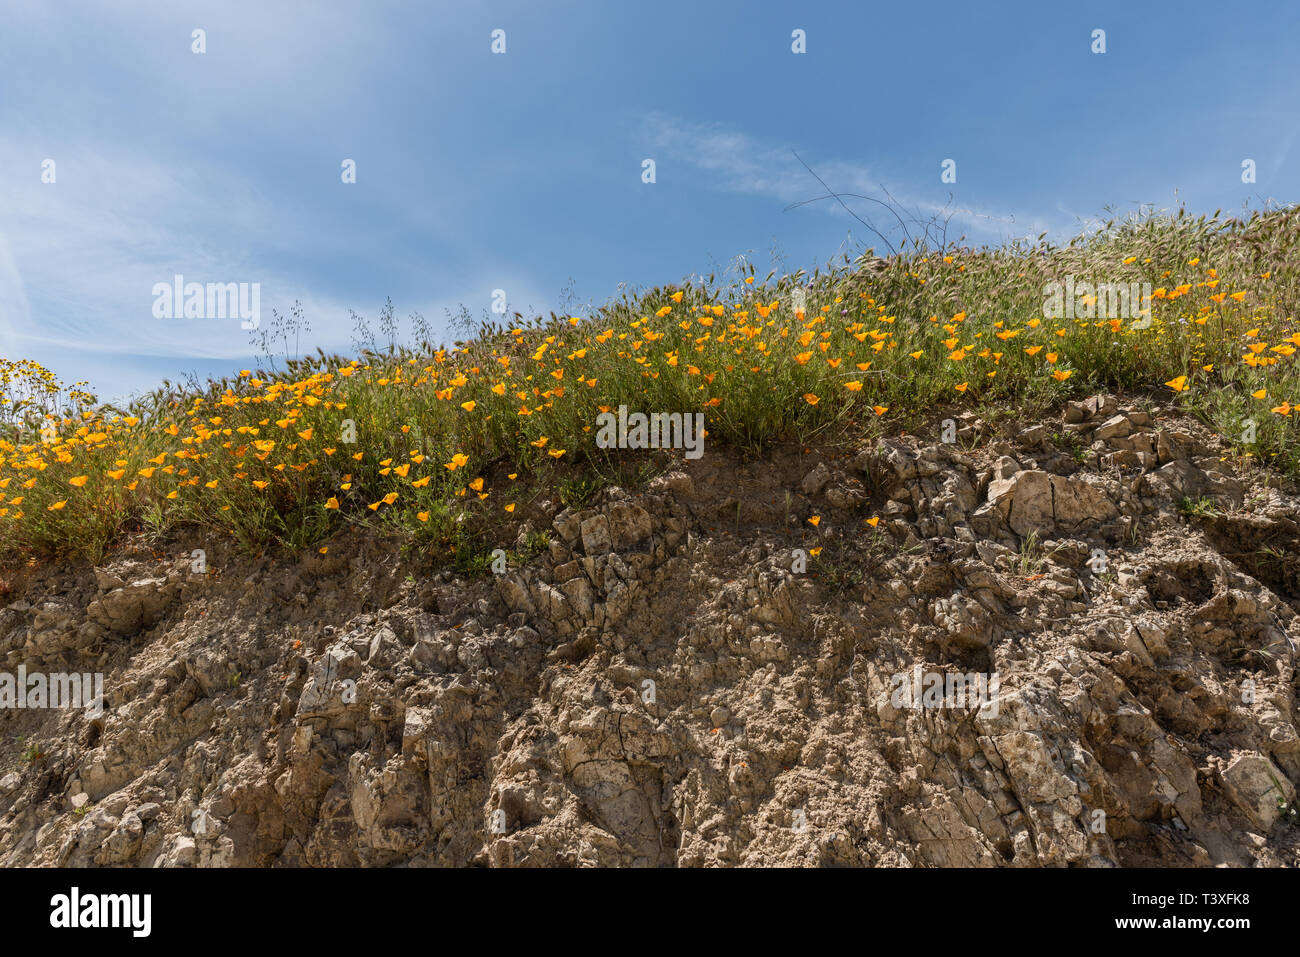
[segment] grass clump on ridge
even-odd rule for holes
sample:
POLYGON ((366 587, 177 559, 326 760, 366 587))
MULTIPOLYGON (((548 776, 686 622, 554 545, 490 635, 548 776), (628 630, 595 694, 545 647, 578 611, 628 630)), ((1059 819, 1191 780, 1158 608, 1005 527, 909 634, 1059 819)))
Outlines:
POLYGON ((160 533, 191 525, 232 536, 250 550, 276 543, 294 549, 317 545, 347 526, 382 530, 437 549, 461 550, 483 529, 511 522, 540 487, 560 484, 565 499, 584 500, 615 470, 617 452, 595 447, 595 419, 604 410, 705 413, 708 441, 756 451, 776 441, 858 438, 908 426, 941 410, 1031 416, 1065 400, 1105 389, 1139 390, 1174 400, 1289 478, 1300 472, 1296 442, 1300 281, 1300 212, 1285 208, 1234 219, 1163 214, 1113 221, 1064 245, 1016 243, 997 248, 912 248, 883 262, 847 264, 812 275, 744 275, 622 296, 586 318, 555 316, 511 326, 484 324, 475 338, 452 346, 366 350, 355 360, 320 353, 275 371, 252 370, 198 387, 160 389, 121 409, 99 404, 78 385, 68 389, 32 361, 0 360, 0 563, 71 553, 97 561, 125 530, 142 527, 160 533), (1075 319, 1044 315, 1044 287, 1071 276, 1081 283, 1149 283, 1152 292, 1141 313, 1112 319, 1081 298, 1075 319))

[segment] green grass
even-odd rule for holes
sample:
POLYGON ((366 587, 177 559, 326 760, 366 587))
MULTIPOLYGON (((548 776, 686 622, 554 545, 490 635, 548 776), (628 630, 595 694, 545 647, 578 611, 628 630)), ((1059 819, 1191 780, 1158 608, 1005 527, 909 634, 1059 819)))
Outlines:
POLYGON ((1178 501, 1178 509, 1180 513, 1188 517, 1209 518, 1219 514, 1214 499, 1206 496, 1202 496, 1194 498, 1185 496, 1178 501))
MULTIPOLYGON (((319 353, 300 360, 276 360, 235 379, 159 388, 124 410, 97 404, 80 383, 67 388, 33 362, 0 360, 0 563, 9 565, 62 553, 97 561, 126 533, 231 538, 244 550, 321 548, 345 528, 392 536, 458 564, 514 540, 518 525, 541 497, 579 508, 609 483, 633 486, 682 461, 681 453, 600 449, 593 438, 601 409, 705 414, 708 452, 724 445, 757 456, 775 443, 858 444, 969 411, 993 422, 1011 415, 1024 422, 1098 391, 1121 391, 1194 414, 1235 445, 1241 462, 1261 462, 1291 480, 1300 475, 1295 405, 1300 399, 1294 342, 1300 342, 1300 212, 1274 209, 1237 218, 1152 215, 1113 220, 1064 244, 1016 243, 997 248, 909 249, 883 265, 847 261, 815 273, 757 276, 752 266, 700 282, 623 295, 583 319, 553 314, 509 327, 486 320, 474 336, 440 349, 423 344, 398 346, 391 303, 380 317, 389 345, 379 349, 363 330, 356 360, 319 353), (1044 288, 1069 277, 1099 283, 1149 283, 1158 293, 1144 317, 1056 319, 1044 315, 1044 288), (797 292, 807 301, 803 317, 794 312, 797 292)), ((288 344, 297 312, 276 335, 288 344)))

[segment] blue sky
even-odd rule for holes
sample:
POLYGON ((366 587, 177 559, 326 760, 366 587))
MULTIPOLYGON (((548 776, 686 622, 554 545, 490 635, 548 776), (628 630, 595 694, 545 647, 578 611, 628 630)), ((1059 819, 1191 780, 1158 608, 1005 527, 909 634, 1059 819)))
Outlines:
MULTIPOLYGON (((1293 51, 1300 15, 1296 4, 1098 3, 538 2, 150 2, 117 4, 6 0, 0 63, 0 355, 38 359, 67 381, 87 378, 102 398, 120 398, 187 374, 226 374, 257 361, 238 319, 155 319, 152 287, 181 273, 189 282, 260 282, 263 325, 300 299, 312 328, 302 347, 349 350, 352 308, 372 322, 389 295, 401 319, 418 310, 440 334, 459 303, 478 315, 503 288, 513 312, 577 311, 561 294, 571 282, 577 302, 598 304, 629 286, 668 283, 748 256, 765 275, 777 249, 789 270, 880 242, 831 201, 785 209, 824 192, 791 153, 796 150, 834 190, 894 198, 925 216, 952 202, 952 231, 979 243, 1044 232, 1063 238, 1113 209, 1184 204, 1197 213, 1294 198, 1300 177, 1292 148, 1300 122, 1300 77, 1293 51), (956 160, 957 183, 940 182, 942 160, 956 160), (1244 158, 1256 160, 1257 183, 1241 183, 1244 158), (1106 30, 1106 53, 1091 53, 1092 30, 1106 30), (193 29, 206 30, 206 54, 191 52, 193 29), (342 160, 356 161, 357 183, 341 182, 342 160), (790 52, 794 29, 806 31, 807 53, 790 52), (506 53, 491 53, 492 30, 505 30, 506 53), (644 158, 656 160, 656 183, 641 182, 644 158), (43 160, 54 159, 56 182, 42 183, 43 160)), ((879 207, 856 201, 858 214, 884 224, 879 207)))

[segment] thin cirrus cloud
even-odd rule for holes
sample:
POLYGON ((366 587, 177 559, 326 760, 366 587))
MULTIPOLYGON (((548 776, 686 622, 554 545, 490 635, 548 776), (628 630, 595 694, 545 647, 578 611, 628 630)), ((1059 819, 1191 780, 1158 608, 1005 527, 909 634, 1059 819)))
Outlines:
POLYGON ((348 311, 338 304, 313 298, 293 278, 265 270, 246 238, 262 233, 269 214, 266 203, 245 183, 221 170, 161 164, 142 154, 101 142, 35 146, 9 135, 0 141, 0 163, 11 170, 30 166, 30 175, 15 183, 0 202, 0 345, 5 355, 33 358, 68 380, 87 380, 102 398, 121 401, 183 368, 221 373, 254 350, 238 320, 160 320, 153 315, 153 286, 181 274, 189 281, 261 283, 264 323, 273 307, 303 297, 319 329, 342 326, 348 311), (39 159, 47 153, 55 156, 54 183, 41 183, 39 159))
MULTIPOLYGON (((427 284, 481 303, 515 270, 482 256, 482 270, 460 270, 449 289, 409 248, 412 197, 389 187, 364 158, 361 193, 339 186, 340 159, 376 153, 371 86, 348 65, 380 60, 400 17, 398 9, 292 9, 247 2, 176 5, 153 1, 112 13, 89 3, 58 13, 44 4, 14 0, 0 44, 7 94, 0 102, 0 164, 7 186, 0 194, 0 348, 5 356, 34 358, 66 380, 88 379, 102 397, 119 399, 157 384, 169 368, 195 367, 223 374, 256 354, 238 320, 159 320, 152 315, 153 285, 182 274, 187 281, 260 283, 263 324, 301 299, 313 332, 307 348, 347 349, 351 334, 350 309, 378 311, 385 287, 436 322, 448 304, 412 294, 416 273, 427 284), (191 52, 191 30, 205 28, 209 47, 204 57, 191 52), (42 162, 54 160, 55 183, 42 182, 42 162), (289 91, 289 107, 265 108, 289 91)), ((530 287, 526 276, 510 284, 512 292, 530 287)))
MULTIPOLYGON (((119 152, 101 143, 94 149, 69 144, 48 151, 56 156, 53 185, 40 182, 37 169, 7 192, 0 208, 3 236, 13 254, 14 267, 6 282, 27 289, 31 300, 25 323, 8 333, 18 339, 61 340, 73 347, 110 346, 109 351, 196 355, 230 355, 233 344, 217 333, 196 338, 191 330, 171 329, 152 319, 152 285, 182 271, 198 281, 267 281, 234 253, 241 244, 222 239, 248 233, 260 219, 257 204, 239 184, 208 170, 205 174, 168 168, 140 155, 119 152)), ((0 142, 0 162, 13 169, 35 153, 27 146, 0 142)))
MULTIPOLYGON (((361 301, 345 292, 334 296, 299 265, 275 266, 293 255, 344 261, 354 258, 354 241, 324 228, 310 215, 288 214, 275 196, 231 167, 196 162, 164 163, 109 142, 41 144, 12 132, 0 138, 0 167, 29 171, 0 197, 0 343, 4 355, 34 358, 68 378, 88 378, 102 396, 119 399, 154 384, 167 364, 144 359, 176 359, 174 366, 225 371, 256 356, 257 349, 237 319, 167 320, 153 316, 153 286, 182 274, 187 282, 260 283, 263 327, 270 325, 273 308, 284 314, 299 301, 312 330, 304 345, 329 351, 349 349, 353 336, 352 308, 375 324, 382 301, 361 301), (53 184, 41 182, 40 156, 56 156, 53 184)), ((511 264, 484 257, 482 269, 460 276, 459 297, 421 298, 398 304, 400 317, 419 311, 438 330, 462 300, 477 305, 488 303, 495 288, 507 288, 511 305, 539 308, 549 300, 511 264)))
POLYGON ((712 188, 774 199, 791 206, 798 204, 814 207, 834 216, 848 218, 851 214, 827 192, 838 194, 852 213, 871 223, 895 244, 902 236, 902 226, 882 204, 890 204, 900 211, 911 235, 921 231, 913 217, 924 223, 932 218, 947 219, 966 227, 972 238, 995 242, 1061 228, 1063 223, 970 205, 950 195, 942 202, 918 195, 908 182, 889 185, 866 164, 839 158, 814 158, 798 153, 796 146, 772 146, 742 131, 714 123, 700 123, 661 113, 650 113, 642 121, 644 141, 664 158, 699 170, 712 188))

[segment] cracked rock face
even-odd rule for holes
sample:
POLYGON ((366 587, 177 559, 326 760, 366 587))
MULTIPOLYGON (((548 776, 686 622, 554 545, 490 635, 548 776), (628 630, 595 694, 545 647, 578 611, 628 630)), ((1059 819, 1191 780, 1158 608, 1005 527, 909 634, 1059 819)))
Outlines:
POLYGON ((1018 536, 1026 536, 1033 533, 1071 532, 1087 524, 1104 522, 1117 516, 1114 489, 1100 488, 1082 478, 1055 475, 1039 470, 1018 471, 1009 478, 990 483, 988 499, 983 514, 992 513, 1018 536))
POLYGON ((474 579, 430 571, 361 538, 296 558, 248 560, 205 542, 175 541, 175 556, 204 546, 214 575, 122 554, 101 568, 31 569, 0 616, 1 670, 103 672, 105 711, 0 709, 0 864, 83 866, 671 866, 766 865, 957 866, 1298 865, 1300 830, 1293 822, 1300 761, 1294 656, 1300 633, 1300 501, 1254 474, 1229 474, 1213 438, 1194 423, 1100 395, 1068 406, 1057 420, 1000 431, 969 417, 958 424, 961 447, 905 436, 833 457, 779 449, 757 463, 719 453, 666 468, 639 491, 609 488, 579 508, 540 507, 503 534, 502 548, 543 528, 550 542, 533 561, 474 579), (1187 494, 1214 498, 1214 514, 1184 517, 1178 503, 1187 494))

